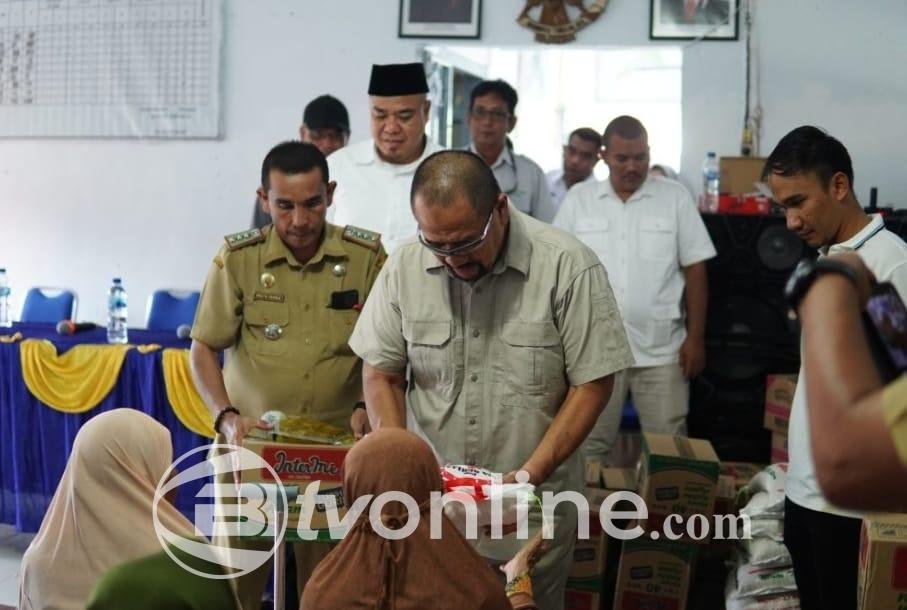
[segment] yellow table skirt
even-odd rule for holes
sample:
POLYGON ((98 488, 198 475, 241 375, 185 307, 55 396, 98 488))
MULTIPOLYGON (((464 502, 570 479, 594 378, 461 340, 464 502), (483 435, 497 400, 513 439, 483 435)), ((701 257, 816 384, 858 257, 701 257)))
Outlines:
MULTIPOLYGON (((95 408, 112 390, 119 376, 127 351, 134 348, 145 354, 159 350, 159 345, 119 345, 87 344, 74 346, 63 355, 59 355, 54 344, 46 340, 24 340, 19 347, 24 380, 29 391, 43 403, 56 410, 67 413, 83 413, 95 408)), ((185 427, 195 433, 213 439, 213 418, 195 388, 189 369, 188 351, 184 349, 164 349, 162 355, 163 373, 168 401, 176 416, 185 427)))

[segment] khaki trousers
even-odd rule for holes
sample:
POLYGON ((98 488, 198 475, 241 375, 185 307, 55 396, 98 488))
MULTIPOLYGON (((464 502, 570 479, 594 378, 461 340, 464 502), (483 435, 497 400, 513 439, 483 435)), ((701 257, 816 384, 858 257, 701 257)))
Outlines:
POLYGON ((678 363, 667 365, 626 369, 615 374, 612 394, 606 406, 582 447, 586 458, 597 459, 603 464, 610 463, 610 453, 615 444, 620 425, 622 411, 628 392, 632 392, 633 402, 640 419, 641 428, 643 432, 677 435, 686 435, 686 420, 689 398, 689 386, 678 363))

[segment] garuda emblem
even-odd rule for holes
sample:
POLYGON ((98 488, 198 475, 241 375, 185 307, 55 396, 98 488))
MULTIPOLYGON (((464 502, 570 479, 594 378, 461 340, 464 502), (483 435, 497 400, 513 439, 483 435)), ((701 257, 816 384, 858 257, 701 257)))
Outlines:
POLYGON ((575 40, 575 33, 597 19, 605 10, 608 0, 593 0, 589 5, 583 0, 527 0, 526 5, 518 17, 517 23, 534 31, 536 41, 544 43, 563 43, 575 40), (536 13, 538 17, 534 17, 531 13, 536 13))

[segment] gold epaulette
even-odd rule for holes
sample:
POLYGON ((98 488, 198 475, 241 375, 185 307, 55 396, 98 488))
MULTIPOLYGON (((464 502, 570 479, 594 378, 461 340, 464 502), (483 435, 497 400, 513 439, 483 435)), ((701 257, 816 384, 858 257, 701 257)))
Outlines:
POLYGON ((257 228, 251 229, 227 235, 224 237, 229 251, 233 251, 246 246, 264 241, 265 238, 261 230, 257 228))
POLYGON ((372 250, 377 251, 380 247, 380 234, 372 231, 349 225, 344 228, 342 235, 342 239, 362 246, 372 250))

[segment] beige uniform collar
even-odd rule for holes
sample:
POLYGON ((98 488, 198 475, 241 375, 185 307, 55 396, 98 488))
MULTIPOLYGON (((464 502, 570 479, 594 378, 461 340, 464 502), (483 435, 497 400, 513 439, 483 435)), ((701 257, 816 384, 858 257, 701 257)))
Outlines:
MULTIPOLYGON (((342 244, 340 228, 325 222, 325 234, 318 248, 312 258, 307 264, 314 264, 319 262, 326 256, 347 258, 348 255, 342 244)), ((263 263, 267 265, 280 260, 286 260, 291 267, 302 267, 302 265, 280 238, 272 225, 267 231, 263 263)))
MULTIPOLYGON (((528 275, 530 267, 530 261, 532 250, 531 242, 524 221, 523 214, 515 208, 512 204, 508 203, 510 217, 507 242, 503 255, 498 258, 492 269, 492 274, 500 274, 508 267, 515 269, 524 275, 528 275)), ((446 268, 440 260, 425 248, 421 248, 423 262, 427 271, 437 269, 446 268)))

